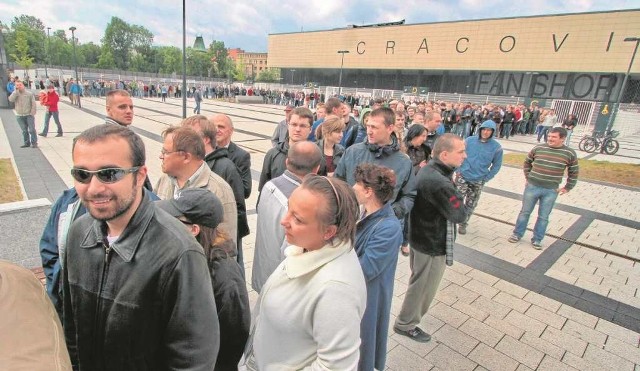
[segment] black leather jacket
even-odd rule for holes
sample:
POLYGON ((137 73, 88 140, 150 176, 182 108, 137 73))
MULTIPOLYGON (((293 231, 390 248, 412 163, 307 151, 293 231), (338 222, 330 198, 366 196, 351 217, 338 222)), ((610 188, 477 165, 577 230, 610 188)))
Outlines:
POLYGON ((76 220, 69 231, 67 251, 63 270, 64 332, 74 369, 97 371, 108 370, 212 370, 219 350, 219 324, 208 266, 201 247, 179 221, 155 207, 145 190, 143 200, 116 243, 109 245, 106 238, 106 224, 86 214, 76 220))
POLYGON ((410 213, 409 232, 409 240, 412 248, 420 252, 433 256, 445 255, 446 249, 447 221, 455 223, 461 223, 465 220, 466 212, 462 197, 455 186, 452 180, 454 169, 433 157, 424 168, 419 171, 416 179, 417 189, 414 206, 410 213))

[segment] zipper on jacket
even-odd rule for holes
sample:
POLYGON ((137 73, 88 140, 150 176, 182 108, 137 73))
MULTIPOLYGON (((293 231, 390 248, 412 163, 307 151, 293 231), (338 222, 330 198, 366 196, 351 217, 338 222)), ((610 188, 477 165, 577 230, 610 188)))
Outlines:
MULTIPOLYGON (((100 339, 103 339, 104 337, 102 333, 104 329, 104 325, 102 323, 102 293, 106 280, 108 273, 110 258, 111 247, 105 240, 105 258, 99 288, 98 288, 95 318, 94 323, 95 326, 94 331, 96 342, 95 340, 94 347, 94 358, 101 354, 102 347, 102 343, 100 339)), ((105 360, 98 360, 98 362, 102 362, 105 360)))

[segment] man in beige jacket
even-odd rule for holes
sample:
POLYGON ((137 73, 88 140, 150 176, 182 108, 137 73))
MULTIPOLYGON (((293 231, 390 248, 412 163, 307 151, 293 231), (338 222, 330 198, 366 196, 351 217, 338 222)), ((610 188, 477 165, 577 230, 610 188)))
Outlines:
POLYGON ((204 160, 205 156, 204 142, 201 136, 190 127, 171 127, 163 132, 164 141, 160 156, 162 163, 162 170, 165 174, 159 179, 154 191, 159 198, 164 200, 174 198, 179 198, 181 190, 188 188, 203 188, 208 189, 216 195, 222 203, 224 211, 223 221, 220 225, 237 244, 237 209, 234 194, 230 186, 224 179, 212 172, 204 160))
POLYGON ((15 90, 8 98, 10 102, 15 103, 15 114, 22 131, 23 137, 23 144, 20 148, 26 148, 28 147, 37 148, 37 133, 35 127, 36 102, 33 94, 27 90, 22 82, 17 81, 15 85, 15 90))

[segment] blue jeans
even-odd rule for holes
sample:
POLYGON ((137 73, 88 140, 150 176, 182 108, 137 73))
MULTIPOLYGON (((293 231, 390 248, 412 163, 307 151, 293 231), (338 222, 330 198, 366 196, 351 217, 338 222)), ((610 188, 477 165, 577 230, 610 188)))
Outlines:
POLYGON ((62 127, 59 120, 59 111, 53 112, 46 111, 44 121, 44 126, 42 132, 43 134, 47 135, 48 133, 49 123, 52 116, 54 119, 54 121, 57 126, 57 131, 58 135, 63 133, 62 127))
POLYGON ((23 136, 23 144, 28 145, 32 145, 37 144, 37 133, 35 127, 35 121, 33 115, 29 115, 27 116, 16 116, 17 120, 22 132, 23 136))
POLYGON ((537 202, 539 202, 538 216, 533 231, 533 236, 532 241, 541 241, 545 235, 548 224, 550 214, 554 206, 558 193, 556 189, 552 189, 540 187, 531 184, 527 184, 524 191, 522 208, 518 216, 513 234, 521 238, 524 234, 531 214, 537 202))
POLYGON ((512 128, 512 123, 503 123, 502 130, 503 130, 502 135, 502 136, 507 138, 508 139, 510 137, 512 128))

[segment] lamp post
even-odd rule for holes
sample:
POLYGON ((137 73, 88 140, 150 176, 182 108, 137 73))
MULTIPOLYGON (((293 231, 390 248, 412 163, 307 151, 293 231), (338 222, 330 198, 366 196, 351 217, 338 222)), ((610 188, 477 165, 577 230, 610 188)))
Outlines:
POLYGON ((341 96, 342 82, 342 78, 344 59, 344 55, 349 53, 349 51, 347 50, 340 50, 336 52, 342 55, 341 59, 341 63, 339 77, 339 87, 338 96, 341 96))
MULTIPOLYGON (((186 71, 186 0, 182 0, 182 14, 183 18, 182 27, 183 38, 182 53, 182 90, 181 92, 182 96, 182 118, 186 118, 187 96, 186 71)), ((198 51, 205 51, 203 39, 201 35, 196 35, 196 39, 194 43, 194 49, 198 51)))
POLYGON ((182 96, 182 118, 186 118, 186 0, 182 0, 183 12, 183 25, 182 32, 183 30, 182 60, 182 92, 181 90, 182 96))
POLYGON ((612 129, 614 117, 619 112, 619 108, 621 103, 622 97, 623 96, 633 63, 640 44, 640 37, 628 37, 623 40, 626 42, 635 42, 636 44, 627 70, 620 90, 617 99, 616 103, 614 107, 614 111, 609 118, 609 120, 606 131, 610 131, 612 129))
POLYGON ((78 107, 82 109, 81 104, 79 91, 81 86, 78 79, 78 68, 77 64, 76 47, 76 41, 74 31, 75 33, 76 28, 77 27, 73 26, 68 29, 72 32, 72 41, 74 62, 75 72, 75 82, 78 86, 79 87, 77 97, 76 95, 77 103, 78 107))

